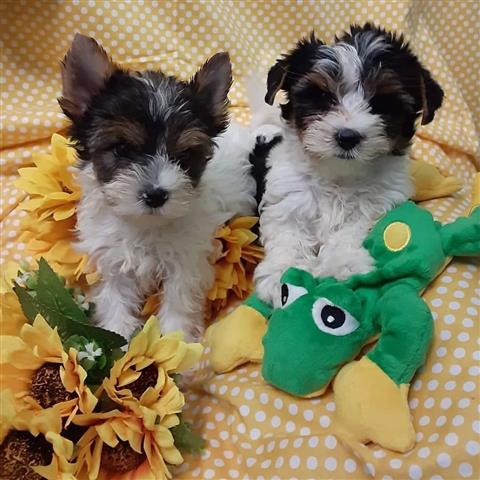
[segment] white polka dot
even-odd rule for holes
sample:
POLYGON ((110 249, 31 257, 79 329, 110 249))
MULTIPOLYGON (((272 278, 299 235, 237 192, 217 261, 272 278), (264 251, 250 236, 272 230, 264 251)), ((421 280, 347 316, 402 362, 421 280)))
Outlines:
POLYGON ((260 430, 257 428, 253 428, 250 432, 250 438, 253 440, 258 440, 256 439, 260 438, 261 434, 260 430))
POLYGON ((422 468, 419 466, 415 464, 412 464, 409 468, 409 476, 411 480, 420 480, 422 477, 422 468))
POLYGON ((319 438, 316 436, 312 436, 308 441, 308 443, 309 447, 314 448, 316 448, 318 446, 319 442, 319 438))
POLYGON ((204 471, 204 478, 209 479, 210 479, 214 478, 215 474, 215 471, 211 469, 208 469, 204 471))
POLYGON ((298 409, 297 405, 292 403, 288 406, 288 410, 291 415, 296 415, 298 413, 298 409))
POLYGON ((449 454, 445 453, 440 453, 437 457, 436 462, 439 467, 444 468, 448 468, 451 464, 451 458, 449 454))
POLYGON ((261 464, 261 468, 264 469, 270 468, 272 461, 271 459, 268 459, 264 460, 261 464))
POLYGON ((474 382, 470 381, 463 383, 463 390, 466 392, 471 392, 475 390, 476 388, 476 386, 474 382))
POLYGON ((450 433, 445 436, 445 443, 450 446, 453 446, 457 444, 458 442, 458 435, 454 433, 450 433))
POLYGON ((450 374, 455 375, 455 376, 460 374, 462 369, 461 368, 459 365, 452 365, 449 370, 450 374))
POLYGON ((454 381, 449 381, 445 383, 445 389, 449 391, 451 391, 455 389, 456 387, 456 382, 454 381))
POLYGON ((337 445, 337 441, 335 437, 332 435, 327 435, 324 442, 326 447, 330 449, 335 449, 337 445))
POLYGON ((290 457, 289 464, 290 468, 295 469, 296 469, 299 467, 300 463, 300 457, 296 455, 290 457))
POLYGON ((307 458, 306 463, 307 469, 311 470, 315 470, 316 469, 318 465, 318 461, 316 457, 312 456, 311 456, 307 458))
POLYGON ((240 388, 237 386, 233 388, 232 387, 231 393, 230 391, 231 396, 238 396, 239 392, 240 392, 240 388))
POLYGON ((250 411, 250 408, 246 405, 241 405, 239 409, 240 414, 245 417, 249 415, 250 411))
POLYGON ((452 423, 455 426, 461 426, 464 422, 464 417, 461 415, 457 415, 453 418, 452 423))
POLYGON ((271 425, 276 428, 280 426, 281 422, 280 417, 275 415, 271 419, 271 425))
POLYGON ((355 460, 348 458, 350 459, 345 460, 344 464, 344 468, 348 473, 352 473, 356 471, 357 465, 355 461, 355 460))
POLYGON ((471 477, 473 473, 473 469, 471 465, 471 464, 464 462, 459 465, 458 471, 462 478, 467 478, 471 477))
POLYGON ((303 412, 303 416, 306 421, 312 421, 314 417, 314 414, 312 410, 308 409, 303 412))
POLYGON ((324 465, 326 470, 331 471, 332 471, 336 470, 337 464, 337 460, 333 457, 327 457, 325 460, 324 465))
POLYGON ((480 443, 477 441, 475 441, 471 440, 473 441, 468 441, 466 444, 466 449, 467 453, 473 456, 475 456, 479 455, 480 451, 480 443))
POLYGON ((292 433, 295 429, 295 423, 291 421, 288 421, 285 426, 286 431, 290 433, 292 433))
POLYGON ((261 422, 265 421, 266 417, 266 415, 264 411, 257 411, 255 414, 255 420, 259 422, 261 422))
POLYGON ((464 358, 466 353, 464 348, 459 347, 454 350, 454 357, 458 359, 464 358))
POLYGON ((418 456, 421 458, 428 458, 428 457, 430 454, 430 448, 426 447, 422 447, 418 452, 418 456))
POLYGON ((442 415, 442 416, 437 417, 436 422, 436 426, 441 426, 445 425, 447 420, 446 416, 442 415))
POLYGON ((421 426, 425 426, 429 424, 430 422, 430 417, 425 415, 420 418, 419 423, 421 426))
POLYGON ((439 384, 440 383, 436 380, 430 380, 427 385, 428 390, 432 391, 436 390, 439 384))
POLYGON ((274 401, 274 407, 277 409, 281 409, 283 406, 283 402, 280 398, 276 398, 274 401))
POLYGON ((244 394, 244 398, 248 400, 252 400, 254 397, 254 391, 251 389, 247 389, 244 394))
POLYGON ((330 418, 328 416, 322 415, 319 422, 320 424, 323 428, 327 428, 330 424, 330 418))
POLYGON ((445 410, 446 409, 450 408, 450 407, 452 404, 452 399, 448 397, 446 397, 442 399, 440 403, 440 407, 445 410))

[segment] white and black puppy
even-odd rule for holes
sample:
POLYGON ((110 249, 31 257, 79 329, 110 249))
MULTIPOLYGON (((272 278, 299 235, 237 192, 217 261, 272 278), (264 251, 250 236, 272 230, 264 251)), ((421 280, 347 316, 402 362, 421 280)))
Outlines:
POLYGON ((410 197, 413 190, 408 168, 408 153, 418 122, 428 124, 443 101, 443 91, 413 53, 402 37, 366 23, 363 27, 353 26, 331 45, 326 45, 314 35, 300 41, 293 50, 279 59, 269 72, 266 102, 271 106, 278 91, 283 89, 287 100, 276 117, 270 114, 270 122, 279 124, 284 140, 272 150, 268 162, 269 170, 266 176, 266 188, 261 207, 260 231, 266 254, 265 258, 255 271, 256 289, 262 299, 278 305, 280 301, 280 276, 288 267, 295 266, 305 269, 318 276, 333 276, 342 280, 356 273, 363 273, 372 269, 372 260, 361 244, 370 227, 382 214, 410 197))
POLYGON ((87 253, 103 277, 90 294, 96 305, 96 319, 100 325, 129 337, 139 325, 138 314, 146 295, 162 286, 163 296, 159 317, 163 332, 182 329, 189 338, 197 338, 202 331, 205 299, 214 277, 214 270, 209 260, 213 250, 212 238, 217 227, 237 214, 252 214, 255 210, 255 183, 250 174, 249 153, 251 147, 235 125, 228 128, 227 96, 232 81, 229 55, 221 52, 206 62, 188 83, 156 71, 132 72, 119 68, 93 39, 77 34, 63 62, 63 92, 59 102, 64 112, 72 121, 70 134, 79 157, 79 179, 83 194, 78 209, 78 249, 87 253))

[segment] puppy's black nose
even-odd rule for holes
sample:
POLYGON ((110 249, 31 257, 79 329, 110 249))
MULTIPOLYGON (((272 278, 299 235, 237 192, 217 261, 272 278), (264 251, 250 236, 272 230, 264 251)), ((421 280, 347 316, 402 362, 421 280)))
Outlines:
POLYGON ((348 128, 344 128, 337 131, 335 138, 339 146, 345 150, 349 150, 353 148, 358 145, 361 141, 363 137, 358 131, 348 128))
POLYGON ((143 193, 142 198, 146 205, 152 208, 156 208, 160 207, 165 204, 168 199, 169 195, 167 191, 166 191, 161 188, 154 188, 154 189, 147 191, 143 193))

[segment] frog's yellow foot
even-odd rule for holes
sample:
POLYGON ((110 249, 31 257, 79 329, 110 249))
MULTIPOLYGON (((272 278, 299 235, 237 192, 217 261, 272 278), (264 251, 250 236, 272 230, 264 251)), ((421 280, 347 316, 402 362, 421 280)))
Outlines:
POLYGON ((385 448, 401 452, 406 452, 415 446, 415 432, 410 417, 410 413, 408 405, 408 384, 397 385, 374 363, 366 357, 358 361, 351 362, 342 368, 334 381, 333 387, 336 404, 336 420, 339 431, 344 433, 362 443, 373 442, 385 448))
POLYGON ((258 311, 246 305, 240 305, 230 314, 208 328, 205 337, 206 346, 210 347, 210 362, 214 371, 218 373, 223 373, 231 370, 244 363, 251 362, 260 363, 263 358, 263 349, 262 340, 267 328, 267 321, 258 311))
POLYGON ((410 166, 410 172, 413 178, 415 186, 415 193, 412 198, 415 201, 422 201, 451 195, 461 189, 463 185, 458 179, 452 176, 446 176, 442 175, 438 168, 421 160, 412 160, 410 166))

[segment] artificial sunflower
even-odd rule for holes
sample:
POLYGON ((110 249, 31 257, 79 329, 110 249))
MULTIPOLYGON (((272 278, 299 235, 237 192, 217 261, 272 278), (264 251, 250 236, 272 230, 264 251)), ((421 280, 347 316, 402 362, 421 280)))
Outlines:
POLYGON ((16 186, 22 189, 29 194, 29 198, 23 202, 22 208, 30 212, 34 212, 40 221, 51 217, 56 221, 64 220, 75 215, 77 202, 80 198, 80 189, 75 179, 71 168, 75 163, 75 151, 69 144, 67 139, 55 133, 51 139, 51 154, 41 154, 37 153, 33 155, 34 167, 19 168, 19 178, 16 182, 16 186))
POLYGON ((160 480, 172 477, 167 465, 180 465, 184 460, 174 444, 174 439, 170 429, 179 424, 179 417, 174 414, 169 414, 160 419, 153 411, 146 411, 142 418, 129 411, 114 410, 109 412, 80 415, 76 417, 75 422, 84 427, 89 427, 78 443, 77 472, 76 476, 80 480, 88 479, 93 480, 160 480))
POLYGON ((12 392, 17 411, 34 411, 36 418, 50 415, 52 410, 57 413, 59 417, 67 417, 66 425, 78 411, 86 413, 93 411, 97 403, 97 399, 85 384, 86 372, 77 362, 77 352, 72 347, 67 354, 64 350, 60 337, 56 329, 52 329, 41 316, 37 315, 32 325, 25 323, 20 330, 19 336, 9 335, 0 335, 0 382, 2 388, 12 392))
POLYGON ((11 480, 39 480, 43 478, 61 480, 74 480, 75 465, 70 462, 73 455, 73 443, 60 434, 62 423, 60 417, 54 409, 47 409, 44 415, 39 415, 31 410, 19 406, 10 390, 1 390, 0 399, 2 403, 1 415, 2 425, 0 441, 0 470, 2 477, 11 480))
POLYGON ((243 300, 253 291, 253 272, 255 265, 263 258, 263 249, 255 243, 258 237, 252 230, 258 219, 254 217, 240 217, 233 220, 217 231, 216 240, 219 245, 220 254, 215 263, 215 283, 208 295, 209 305, 209 316, 213 317, 233 300, 243 300))
POLYGON ((29 212, 23 223, 20 241, 25 242, 27 250, 36 258, 44 257, 60 275, 68 280, 90 284, 96 280, 94 273, 87 265, 87 256, 80 254, 73 249, 74 233, 76 222, 76 211, 81 192, 73 172, 73 167, 75 163, 75 151, 69 144, 67 139, 55 133, 51 140, 51 154, 33 154, 34 167, 19 168, 19 179, 14 183, 28 194, 28 198, 19 207, 29 212))
POLYGON ((127 352, 119 359, 115 361, 110 371, 110 376, 103 381, 102 387, 110 399, 120 406, 130 409, 140 415, 145 415, 145 411, 150 411, 162 418, 166 415, 180 413, 184 403, 184 398, 174 381, 171 375, 181 372, 193 366, 201 356, 203 348, 200 344, 188 344, 183 341, 180 333, 167 334, 161 337, 156 317, 151 317, 146 323, 143 329, 131 340, 127 352))
POLYGON ((0 335, 18 335, 26 320, 22 312, 18 299, 13 290, 13 280, 17 278, 18 273, 20 269, 19 265, 13 262, 7 262, 7 264, 2 267, 0 278, 0 335))

